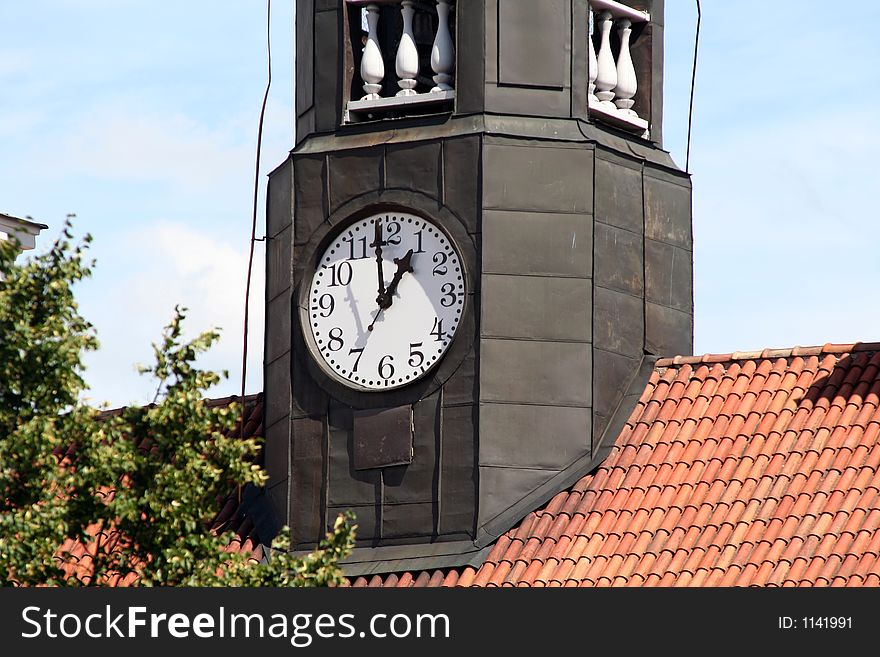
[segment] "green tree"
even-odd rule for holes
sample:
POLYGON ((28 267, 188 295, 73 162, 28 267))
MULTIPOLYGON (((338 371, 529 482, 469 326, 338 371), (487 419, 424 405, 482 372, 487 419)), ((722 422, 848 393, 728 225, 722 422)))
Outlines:
POLYGON ((116 576, 137 576, 137 585, 188 586, 326 586, 345 582, 337 562, 351 552, 354 528, 351 516, 340 516, 320 547, 302 559, 290 555, 286 529, 273 543, 270 559, 260 563, 243 552, 226 550, 233 535, 210 530, 218 501, 236 487, 264 484, 268 475, 253 461, 260 447, 257 439, 240 439, 236 430, 241 411, 237 404, 215 407, 204 403, 205 393, 222 375, 197 368, 195 360, 218 340, 217 332, 207 332, 188 342, 182 338, 184 311, 178 307, 160 342, 154 345, 155 363, 141 371, 158 379, 157 403, 145 408, 128 408, 109 417, 79 401, 87 387, 83 378, 83 354, 99 348, 94 329, 79 313, 72 287, 90 275, 94 263, 86 258, 90 237, 74 245, 69 220, 50 252, 17 263, 14 241, 0 241, 0 582, 21 585, 103 585, 116 576), (84 547, 92 557, 74 573, 71 568, 71 546, 84 547))

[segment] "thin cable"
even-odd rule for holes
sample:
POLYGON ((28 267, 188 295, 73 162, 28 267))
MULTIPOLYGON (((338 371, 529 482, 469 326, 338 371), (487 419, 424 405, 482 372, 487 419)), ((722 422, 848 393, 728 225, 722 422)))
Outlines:
POLYGON ((694 51, 692 75, 690 95, 690 101, 688 123, 686 165, 685 170, 688 174, 690 170, 689 164, 690 158, 691 140, 694 102, 695 84, 697 69, 699 41, 701 20, 701 11, 700 0, 696 0, 697 12, 697 16, 694 51))
POLYGON ((261 149, 264 120, 268 97, 272 80, 271 37, 271 0, 267 0, 267 47, 268 77, 259 117, 256 150, 253 202, 252 227, 250 241, 244 307, 243 343, 242 350, 241 399, 241 423, 239 435, 243 440, 246 420, 244 403, 247 369, 248 347, 249 302, 256 237, 260 175, 261 149))

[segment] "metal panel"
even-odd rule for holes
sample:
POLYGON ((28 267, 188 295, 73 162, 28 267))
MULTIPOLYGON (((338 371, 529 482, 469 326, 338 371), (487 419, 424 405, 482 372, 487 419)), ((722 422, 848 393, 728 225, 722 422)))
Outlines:
POLYGON ((353 411, 353 466, 355 470, 366 470, 412 463, 413 452, 412 407, 406 406, 397 408, 361 411, 353 411))
POLYGON ((442 409, 442 452, 440 468, 440 509, 439 530, 440 534, 453 534, 463 532, 473 534, 477 504, 476 499, 477 482, 475 445, 476 431, 475 422, 476 406, 456 406, 442 409))
POLYGON ((589 453, 591 444, 591 408, 562 407, 485 403, 480 406, 480 464, 502 466, 550 469, 563 469, 585 454, 589 453))
POLYGON ((478 525, 483 525, 511 507, 559 472, 552 470, 495 467, 480 467, 480 484, 481 494, 478 525))
POLYGON ((314 156, 306 156, 297 155, 293 156, 294 176, 293 184, 294 188, 294 243, 299 245, 307 242, 315 229, 325 221, 328 207, 327 192, 327 176, 326 157, 322 155, 314 156))
POLYGON ((329 506, 327 510, 327 520, 330 527, 339 514, 351 511, 355 514, 355 522, 357 526, 356 535, 356 541, 358 545, 371 544, 377 539, 381 537, 381 505, 344 505, 342 506, 329 506))
POLYGON ((591 393, 591 349, 589 343, 572 343, 490 339, 483 339, 481 343, 482 361, 480 369, 480 392, 482 401, 494 401, 590 407, 591 393))
POLYGON ((440 184, 440 162, 441 146, 440 142, 430 142, 426 143, 404 144, 388 146, 386 152, 386 173, 385 188, 399 188, 418 191, 436 198, 440 196, 439 190, 440 184))
POLYGON ((588 35, 588 7, 587 0, 572 0, 571 15, 571 117, 587 121, 588 115, 588 38, 584 35, 588 35))
POLYGON ((269 480, 267 486, 271 487, 288 478, 290 466, 290 455, 291 427, 288 418, 283 418, 265 429, 263 437, 265 441, 264 450, 264 466, 269 476, 269 480))
POLYGON ((351 410, 340 405, 332 404, 329 417, 329 465, 328 504, 341 506, 363 504, 379 504, 381 500, 380 481, 380 470, 355 470, 353 460, 354 451, 353 436, 353 415, 351 410))
MULTIPOLYGON (((296 117, 301 117, 314 106, 314 73, 315 69, 314 52, 314 0, 297 0, 295 21, 296 25, 296 56, 295 60, 296 70, 296 117)), ((304 128, 303 122, 298 120, 296 134, 298 142, 306 137, 308 133, 304 128)))
POLYGON ((264 421, 267 426, 289 416, 290 406, 289 382, 290 378, 290 352, 274 360, 265 364, 264 371, 268 393, 265 399, 264 421))
POLYGON ((381 189, 383 185, 384 161, 384 147, 374 147, 359 150, 331 154, 329 160, 330 182, 330 211, 335 212, 342 204, 368 192, 375 192, 381 189))
POLYGON ((485 210, 483 220, 483 273, 522 274, 567 277, 589 278, 592 274, 592 218, 585 214, 558 214, 485 210))
POLYGON ((693 350, 693 315, 652 303, 646 303, 646 347, 651 353, 662 357, 680 355, 691 355, 693 350))
POLYGON ((289 351, 291 338, 290 311, 290 294, 283 294, 268 302, 266 309, 266 324, 264 353, 266 361, 272 361, 289 351))
MULTIPOLYGON (((593 435, 596 440, 601 438, 609 420, 623 397, 627 387, 628 383, 639 367, 641 354, 630 357, 596 348, 593 353, 594 363, 594 404, 593 435)), ((612 441, 617 436, 611 436, 612 441)))
POLYGON ((551 87, 562 88, 567 83, 567 72, 565 66, 567 43, 570 36, 566 32, 568 5, 567 0, 544 0, 539 7, 531 0, 503 0, 498 3, 498 82, 504 84, 544 88, 551 87))
POLYGON ((645 262, 646 290, 646 297, 648 301, 673 308, 690 314, 693 309, 692 287, 693 283, 693 265, 691 252, 665 243, 647 239, 646 244, 645 262))
POLYGON ((520 117, 539 117, 549 119, 560 117, 569 118, 571 110, 571 97, 570 90, 566 87, 563 91, 507 86, 488 86, 486 96, 487 107, 493 112, 500 114, 508 114, 520 117))
POLYGON ((456 4, 456 49, 458 53, 470 53, 467 57, 458 56, 455 69, 456 112, 464 114, 482 112, 484 108, 485 78, 485 53, 486 49, 485 34, 485 2, 464 1, 456 4))
POLYGON ((323 421, 305 418, 291 421, 290 425, 291 437, 291 464, 292 468, 291 487, 291 524, 296 540, 301 541, 317 540, 323 532, 323 511, 325 442, 323 421))
POLYGON ((291 283, 292 251, 292 227, 289 223, 288 227, 274 237, 267 237, 267 251, 266 296, 267 300, 271 300, 283 293, 289 294, 291 283))
POLYGON ((644 232, 644 213, 642 193, 642 176, 637 164, 633 163, 624 164, 623 158, 614 158, 615 161, 609 161, 610 155, 599 151, 595 163, 596 170, 595 213, 596 220, 638 233, 644 232))
POLYGON ((481 331, 483 336, 545 340, 578 341, 589 341, 591 337, 591 288, 589 281, 582 279, 490 274, 483 276, 483 295, 481 331))
POLYGON ((305 346, 302 341, 301 332, 298 326, 298 316, 294 310, 291 318, 293 347, 288 364, 288 372, 276 372, 286 378, 278 380, 273 377, 266 380, 267 392, 274 393, 292 391, 292 400, 290 411, 293 417, 315 417, 324 416, 328 413, 329 398, 326 392, 318 386, 309 371, 309 357, 305 352, 305 346))
POLYGON ((483 183, 484 208, 491 209, 527 210, 574 213, 588 213, 592 210, 593 150, 581 148, 558 148, 535 146, 517 146, 485 143, 483 183))
POLYGON ((596 221, 594 234, 595 244, 594 249, 595 267, 594 274, 596 284, 637 296, 642 296, 644 291, 644 270, 643 235, 602 223, 596 221))
MULTIPOLYGON (((283 524, 287 524, 293 531, 295 519, 288 516, 288 502, 290 494, 289 487, 289 480, 286 478, 280 481, 272 480, 270 485, 267 486, 266 493, 274 515, 283 524)), ((294 546, 297 542, 296 533, 292 531, 294 546)))
POLYGON ((692 244, 691 204, 691 191, 688 187, 650 176, 645 176, 645 204, 646 220, 645 231, 647 237, 681 247, 690 251, 692 244))
MULTIPOLYGON (((442 403, 445 406, 472 404, 478 401, 478 388, 476 348, 473 344, 473 336, 468 334, 467 338, 470 346, 468 351, 461 364, 443 386, 442 403)), ((479 314, 479 305, 475 300, 473 312, 479 314)))
POLYGON ((479 193, 480 177, 477 173, 480 165, 480 144, 478 136, 443 140, 443 178, 444 184, 442 202, 461 219, 469 233, 475 233, 480 231, 479 193))
POLYGON ((422 503, 396 504, 386 504, 382 510, 382 538, 429 536, 434 535, 436 506, 431 502, 422 503))
POLYGON ((342 13, 338 4, 334 9, 316 11, 314 28, 315 40, 315 63, 314 96, 316 112, 315 125, 317 132, 334 130, 341 124, 342 112, 342 60, 343 54, 342 31, 342 13))
POLYGON ((594 293, 594 335, 593 340, 596 347, 633 357, 641 356, 644 342, 644 312, 643 301, 641 297, 596 286, 594 293))
POLYGON ((413 429, 411 462, 406 465, 383 468, 383 498, 386 504, 425 502, 433 502, 436 493, 437 465, 439 449, 439 436, 440 428, 439 403, 440 391, 416 403, 412 412, 413 429))
POLYGON ((661 149, 663 145, 664 56, 664 8, 665 0, 650 0, 649 10, 652 16, 652 20, 642 37, 650 40, 651 48, 651 111, 650 115, 651 131, 651 138, 661 149))
POLYGON ((266 200, 266 226, 267 234, 270 238, 276 236, 282 231, 288 228, 292 221, 292 199, 293 169, 292 158, 288 158, 285 162, 273 171, 269 176, 266 200))

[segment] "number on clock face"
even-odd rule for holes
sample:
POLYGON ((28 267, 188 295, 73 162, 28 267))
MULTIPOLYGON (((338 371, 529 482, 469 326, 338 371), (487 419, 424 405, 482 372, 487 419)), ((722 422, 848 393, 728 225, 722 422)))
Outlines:
POLYGON ((464 273, 459 256, 449 239, 436 225, 418 216, 389 211, 360 220, 338 234, 321 256, 310 286, 308 313, 313 340, 321 359, 338 378, 355 387, 370 390, 387 390, 404 386, 419 379, 439 361, 449 346, 463 315, 466 295, 464 273), (381 255, 376 255, 376 221, 381 225, 381 255), (411 271, 405 267, 408 254, 411 271))

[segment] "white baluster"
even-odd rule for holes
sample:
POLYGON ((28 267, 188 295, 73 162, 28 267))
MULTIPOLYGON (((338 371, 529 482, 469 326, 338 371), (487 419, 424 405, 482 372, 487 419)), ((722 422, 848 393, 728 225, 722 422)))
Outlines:
POLYGON ((637 79, 630 52, 631 24, 630 20, 622 19, 619 24, 620 50, 616 67, 617 79, 617 84, 614 89, 615 99, 615 104, 619 110, 628 115, 636 116, 635 112, 631 109, 634 104, 633 98, 637 91, 637 79))
POLYGON ((592 37, 594 33, 594 14, 591 8, 588 12, 589 16, 588 38, 589 54, 588 66, 589 86, 588 91, 591 101, 599 102, 595 95, 596 86, 595 82, 597 77, 597 59, 594 45, 592 37))
POLYGON ((416 95, 415 87, 417 83, 416 78, 419 71, 419 59, 413 33, 413 26, 414 4, 413 0, 404 0, 401 4, 401 11, 403 19, 403 31, 396 57, 396 72, 399 79, 398 84, 400 90, 396 96, 405 96, 416 95))
POLYGON ((363 82, 363 88, 366 94, 361 100, 374 100, 380 98, 379 93, 382 89, 382 82, 385 75, 384 64, 380 47, 378 42, 377 29, 379 18, 379 7, 375 4, 368 4, 367 9, 367 17, 369 29, 367 42, 364 48, 360 71, 363 82))
POLYGON ((607 109, 615 110, 614 105, 610 102, 614 97, 613 89, 617 86, 617 72, 610 44, 610 34, 612 27, 612 14, 605 10, 600 16, 600 24, 601 36, 600 47, 597 59, 596 96, 607 109))
POLYGON ((438 28, 432 49, 431 58, 431 65, 435 74, 433 78, 436 86, 430 91, 440 92, 452 89, 453 74, 455 63, 455 51, 448 23, 450 8, 450 3, 446 0, 438 0, 437 6, 438 20, 438 28))

